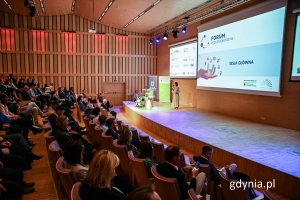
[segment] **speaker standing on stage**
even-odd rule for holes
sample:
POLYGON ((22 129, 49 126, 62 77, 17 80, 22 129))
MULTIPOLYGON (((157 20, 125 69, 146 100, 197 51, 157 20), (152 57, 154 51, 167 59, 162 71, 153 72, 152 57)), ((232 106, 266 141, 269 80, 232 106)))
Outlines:
POLYGON ((173 94, 172 103, 175 109, 178 109, 179 107, 179 97, 180 89, 178 85, 178 81, 177 83, 176 81, 174 86, 173 84, 172 91, 173 94))
POLYGON ((133 95, 134 101, 135 101, 139 98, 140 94, 139 94, 138 90, 135 90, 134 94, 133 95))

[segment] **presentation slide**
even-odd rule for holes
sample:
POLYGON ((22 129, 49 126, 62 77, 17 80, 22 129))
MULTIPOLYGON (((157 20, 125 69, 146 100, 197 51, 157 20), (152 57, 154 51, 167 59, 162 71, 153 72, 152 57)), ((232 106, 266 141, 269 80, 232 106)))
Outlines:
POLYGON ((170 77, 173 78, 196 78, 197 64, 197 40, 195 41, 170 47, 170 77))
POLYGON ((282 53, 285 12, 285 7, 284 7, 228 24, 207 30, 198 33, 198 57, 197 80, 197 89, 208 89, 235 92, 264 95, 276 96, 280 96, 280 80, 282 53))
POLYGON ((292 71, 291 76, 291 80, 295 80, 300 81, 300 15, 298 15, 297 18, 296 28, 295 32, 294 47, 293 56, 292 71))

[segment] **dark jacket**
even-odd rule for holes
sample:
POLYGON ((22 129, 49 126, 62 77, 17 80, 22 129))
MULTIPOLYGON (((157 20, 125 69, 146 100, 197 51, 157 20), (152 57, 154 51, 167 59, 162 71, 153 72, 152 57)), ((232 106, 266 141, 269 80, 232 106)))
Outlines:
POLYGON ((126 198, 126 196, 118 190, 114 188, 108 189, 110 188, 99 189, 91 187, 88 183, 84 181, 81 186, 79 191, 81 199, 84 200, 100 200, 98 199, 105 200, 125 200, 126 198))
POLYGON ((64 152, 66 148, 67 148, 73 144, 74 140, 70 134, 69 134, 67 130, 64 130, 56 128, 56 129, 53 130, 53 133, 52 133, 59 145, 63 152, 64 152))
POLYGON ((212 164, 206 159, 201 156, 194 156, 193 159, 195 162, 199 162, 201 164, 205 164, 209 165, 210 169, 210 174, 211 180, 215 182, 216 184, 220 184, 220 180, 219 171, 215 168, 216 167, 212 164))
POLYGON ((196 179, 194 178, 191 179, 190 185, 187 184, 184 173, 180 170, 176 170, 173 166, 166 162, 162 163, 159 163, 157 167, 157 172, 161 175, 168 178, 176 178, 178 185, 180 191, 181 199, 187 199, 189 198, 188 194, 188 190, 192 187, 195 191, 196 185, 196 179))
POLYGON ((118 139, 118 135, 115 130, 114 130, 110 128, 105 132, 105 135, 110 136, 114 137, 113 138, 113 140, 118 139))

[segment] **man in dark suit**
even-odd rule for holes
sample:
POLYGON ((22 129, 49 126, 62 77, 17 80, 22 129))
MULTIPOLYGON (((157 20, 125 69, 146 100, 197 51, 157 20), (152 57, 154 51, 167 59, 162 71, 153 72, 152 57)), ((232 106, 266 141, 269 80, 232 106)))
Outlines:
MULTIPOLYGON (((199 156, 194 156, 193 159, 195 162, 199 162, 201 164, 205 164, 209 165, 210 169, 210 174, 211 180, 215 182, 216 184, 220 184, 220 178, 219 171, 221 171, 225 173, 225 174, 228 172, 226 172, 224 167, 219 170, 212 164, 210 162, 213 152, 213 148, 209 146, 203 146, 201 155, 199 156)), ((236 169, 237 165, 235 164, 231 164, 227 167, 230 169, 231 175, 236 169)))
POLYGON ((199 173, 199 169, 193 169, 192 172, 192 178, 190 184, 188 184, 185 178, 184 172, 180 169, 179 169, 177 165, 180 159, 180 151, 178 147, 173 146, 169 146, 165 151, 165 156, 166 160, 164 163, 160 163, 157 167, 157 172, 161 175, 165 177, 172 178, 176 178, 179 187, 180 193, 182 199, 186 199, 189 198, 188 193, 189 188, 193 188, 196 192, 198 194, 200 193, 204 184, 205 178, 205 174, 203 173, 199 173))
POLYGON ((94 146, 88 142, 86 135, 74 134, 70 134, 68 130, 68 119, 65 115, 61 115, 57 117, 56 122, 56 129, 54 129, 52 134, 53 134, 60 147, 63 151, 69 146, 73 144, 74 140, 80 143, 84 146, 84 150, 83 154, 84 164, 89 163, 95 151, 94 146))

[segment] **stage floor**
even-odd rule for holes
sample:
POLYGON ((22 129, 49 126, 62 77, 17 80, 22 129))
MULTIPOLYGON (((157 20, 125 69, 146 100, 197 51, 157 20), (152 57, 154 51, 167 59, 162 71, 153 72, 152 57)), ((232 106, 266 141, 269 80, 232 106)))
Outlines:
POLYGON ((195 139, 248 159, 266 166, 280 171, 298 178, 300 178, 300 132, 288 129, 267 125, 251 122, 217 114, 202 111, 192 108, 184 108, 177 110, 171 109, 169 103, 158 103, 151 109, 139 108, 135 107, 135 103, 126 101, 123 104, 135 112, 150 120, 195 139))

